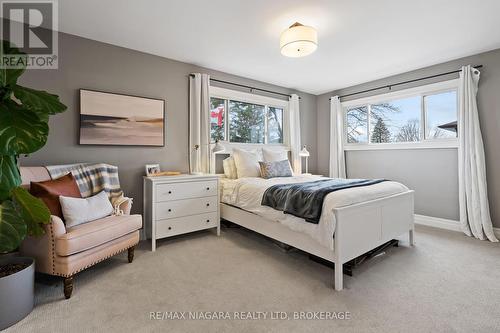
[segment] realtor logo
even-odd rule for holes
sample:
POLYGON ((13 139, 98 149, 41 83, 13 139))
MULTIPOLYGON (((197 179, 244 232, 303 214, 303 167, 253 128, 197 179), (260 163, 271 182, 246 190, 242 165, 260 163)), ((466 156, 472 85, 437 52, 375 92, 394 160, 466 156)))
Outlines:
POLYGON ((1 29, 2 40, 10 42, 11 47, 17 47, 19 51, 25 53, 25 55, 17 55, 9 54, 9 50, 4 50, 2 45, 1 61, 0 66, 4 68, 22 68, 53 69, 57 68, 57 54, 58 50, 57 29, 57 2, 53 1, 0 1, 2 22, 1 29))

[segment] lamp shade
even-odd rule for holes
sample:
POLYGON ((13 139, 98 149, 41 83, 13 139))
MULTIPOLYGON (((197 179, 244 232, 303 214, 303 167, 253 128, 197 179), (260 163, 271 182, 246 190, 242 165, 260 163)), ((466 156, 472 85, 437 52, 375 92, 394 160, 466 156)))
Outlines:
POLYGON ((309 26, 305 26, 297 22, 291 26, 281 34, 280 43, 281 54, 288 57, 301 57, 306 56, 314 52, 317 48, 317 31, 313 28, 309 26))
POLYGON ((225 147, 218 141, 216 141, 216 143, 213 149, 212 150, 213 153, 220 152, 224 151, 225 149, 225 147))
POLYGON ((304 157, 309 157, 310 155, 309 151, 305 148, 307 147, 305 145, 302 150, 299 152, 299 156, 304 157))

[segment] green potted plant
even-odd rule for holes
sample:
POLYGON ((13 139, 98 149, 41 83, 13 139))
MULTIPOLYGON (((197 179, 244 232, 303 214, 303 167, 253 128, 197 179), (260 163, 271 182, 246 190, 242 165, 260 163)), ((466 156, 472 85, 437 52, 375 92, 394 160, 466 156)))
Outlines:
MULTIPOLYGON (((24 72, 26 68, 7 69, 1 66, 0 71, 0 331, 20 320, 30 313, 33 307, 34 295, 34 261, 30 258, 24 258, 9 254, 16 249, 27 235, 40 235, 44 234, 43 224, 50 223, 50 211, 40 199, 34 197, 25 189, 21 186, 21 178, 17 161, 19 155, 32 153, 42 148, 46 143, 49 131, 48 124, 49 116, 63 112, 67 107, 59 101, 58 96, 18 85, 17 80, 24 72)), ((25 60, 27 56, 7 41, 2 41, 2 60, 4 55, 19 57, 25 60)))

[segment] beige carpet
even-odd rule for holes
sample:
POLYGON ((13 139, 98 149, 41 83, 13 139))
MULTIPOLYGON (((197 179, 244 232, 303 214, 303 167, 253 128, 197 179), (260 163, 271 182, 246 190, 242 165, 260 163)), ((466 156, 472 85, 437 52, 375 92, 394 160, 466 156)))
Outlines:
POLYGON ((399 248, 391 248, 387 254, 376 258, 357 269, 353 277, 345 277, 346 290, 336 293, 332 288, 333 273, 331 269, 311 261, 302 252, 287 253, 268 240, 244 229, 224 229, 220 238, 209 232, 202 232, 160 242, 156 253, 149 252, 149 243, 142 243, 132 264, 127 264, 125 253, 77 275, 73 297, 64 301, 61 280, 43 277, 36 284, 36 309, 26 318, 6 332, 147 332, 154 331, 177 332, 276 332, 284 331, 313 332, 335 331, 350 332, 491 332, 500 330, 500 245, 471 239, 457 233, 418 227, 416 236, 417 246, 409 248, 405 239, 399 248), (152 311, 227 311, 232 314, 236 311, 284 311, 291 317, 294 311, 327 311, 350 312, 351 320, 149 320, 152 311))

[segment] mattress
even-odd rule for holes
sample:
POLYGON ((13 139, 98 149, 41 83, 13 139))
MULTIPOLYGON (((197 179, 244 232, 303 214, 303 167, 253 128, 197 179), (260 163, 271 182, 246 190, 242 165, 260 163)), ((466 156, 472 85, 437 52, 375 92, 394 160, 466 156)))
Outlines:
POLYGON ((336 223, 333 211, 334 209, 390 196, 408 191, 407 187, 400 183, 392 181, 387 181, 372 185, 339 190, 328 194, 324 199, 322 213, 318 224, 309 223, 300 218, 290 215, 266 206, 261 205, 262 196, 267 188, 276 184, 296 183, 313 181, 323 179, 324 177, 312 175, 299 175, 299 176, 265 179, 257 177, 249 177, 237 179, 229 179, 222 177, 220 180, 221 202, 231 205, 258 215, 268 220, 280 223, 295 231, 303 233, 308 235, 322 245, 333 250, 333 243, 332 241, 335 230, 336 223))

